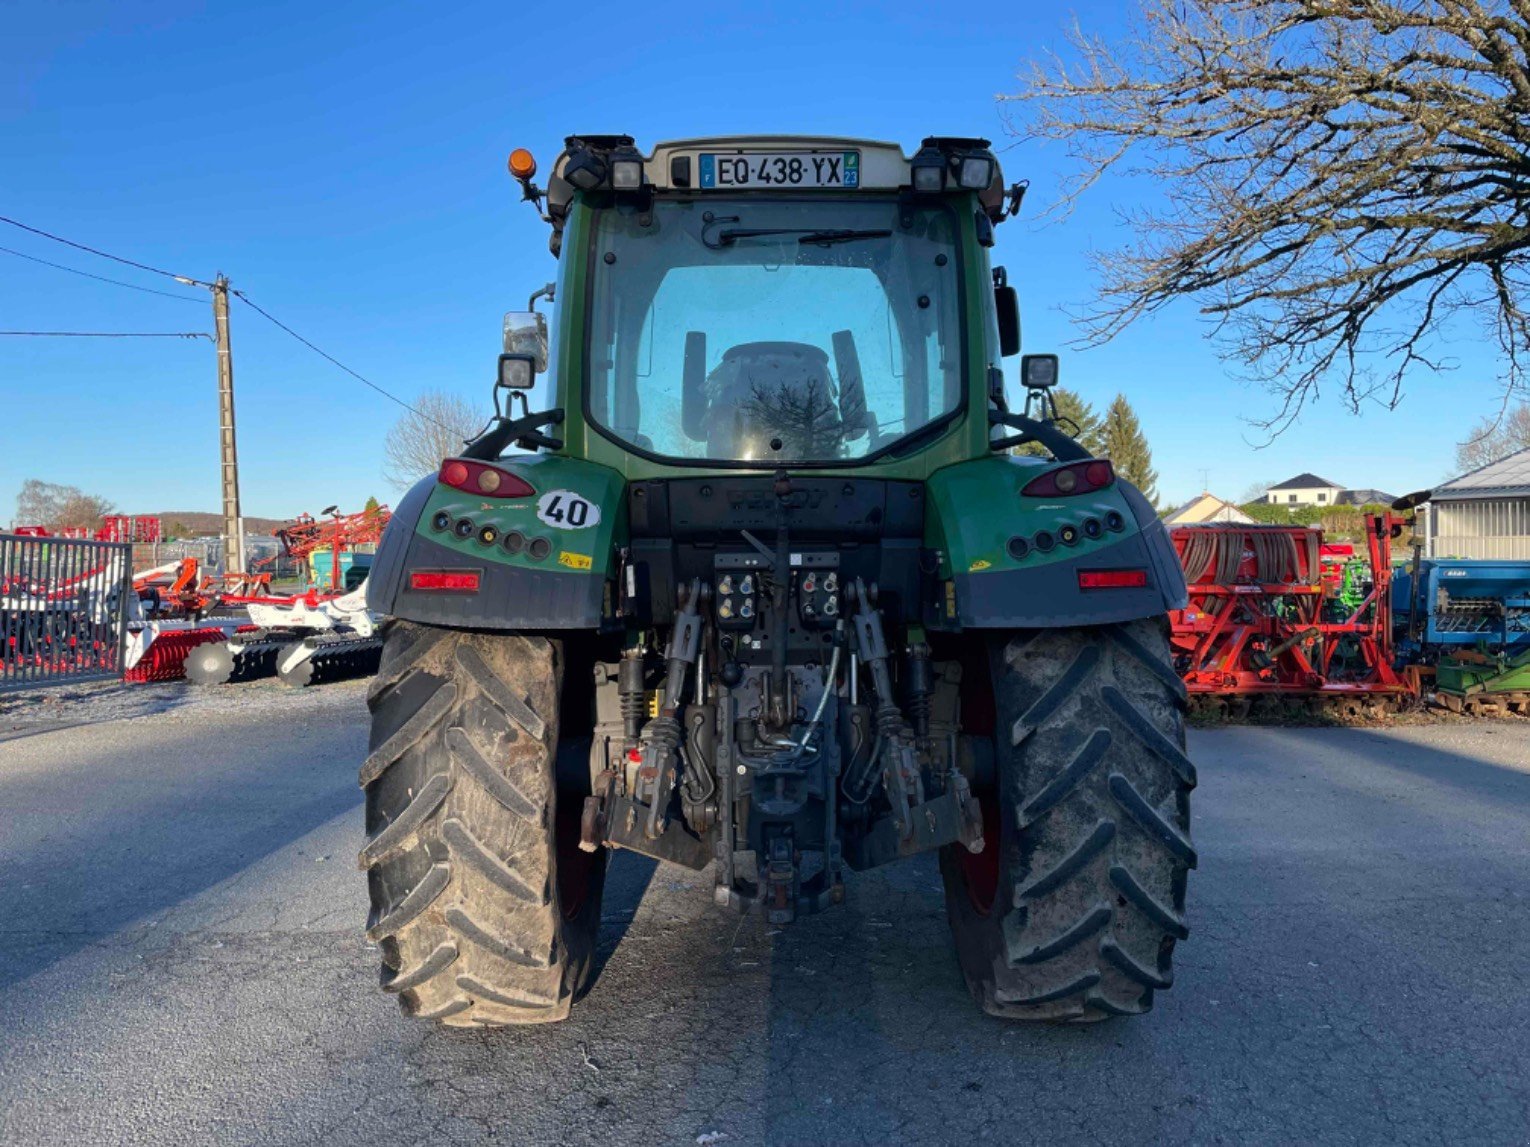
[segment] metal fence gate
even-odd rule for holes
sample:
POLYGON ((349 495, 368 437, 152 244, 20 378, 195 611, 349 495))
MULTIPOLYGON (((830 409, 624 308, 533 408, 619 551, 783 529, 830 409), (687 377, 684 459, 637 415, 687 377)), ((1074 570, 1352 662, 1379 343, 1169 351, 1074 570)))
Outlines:
POLYGON ((130 544, 123 543, 0 534, 0 691, 65 682, 116 678, 122 675, 127 620, 126 605, 131 594, 130 544))

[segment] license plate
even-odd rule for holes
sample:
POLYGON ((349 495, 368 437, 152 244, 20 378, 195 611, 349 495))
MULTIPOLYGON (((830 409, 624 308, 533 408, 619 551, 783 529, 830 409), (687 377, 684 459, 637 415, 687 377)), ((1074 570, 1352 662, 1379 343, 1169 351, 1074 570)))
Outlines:
POLYGON ((700 188, 705 189, 826 188, 854 189, 859 187, 859 152, 798 152, 731 154, 704 153, 700 155, 700 188))

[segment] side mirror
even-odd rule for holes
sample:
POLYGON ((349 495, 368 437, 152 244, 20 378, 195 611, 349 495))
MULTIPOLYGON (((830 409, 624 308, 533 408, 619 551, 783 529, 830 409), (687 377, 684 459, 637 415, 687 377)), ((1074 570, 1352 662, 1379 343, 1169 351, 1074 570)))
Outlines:
POLYGON ((547 369, 549 340, 546 316, 538 311, 506 312, 503 323, 503 350, 505 355, 531 355, 534 371, 539 374, 547 369))
POLYGON ((1054 354, 1035 354, 1021 356, 1021 380, 1026 389, 1047 390, 1058 382, 1058 356, 1054 354))
POLYGON ((499 357, 498 383, 499 387, 512 390, 529 390, 535 385, 535 362, 531 354, 505 353, 499 357))
POLYGON ((996 284, 994 290, 996 313, 999 333, 1001 357, 1010 357, 1020 352, 1021 345, 1019 304, 1017 290, 1003 282, 996 284))

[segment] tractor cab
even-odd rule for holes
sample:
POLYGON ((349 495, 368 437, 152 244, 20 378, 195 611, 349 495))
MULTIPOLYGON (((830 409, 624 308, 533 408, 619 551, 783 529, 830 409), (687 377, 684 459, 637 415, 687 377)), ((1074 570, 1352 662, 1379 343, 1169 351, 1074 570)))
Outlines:
MULTIPOLYGON (((930 137, 911 158, 891 143, 809 137, 728 137, 661 144, 645 157, 626 136, 570 137, 544 189, 532 183, 536 167, 525 151, 512 155, 511 170, 552 228, 551 246, 561 263, 556 295, 562 306, 553 374, 564 442, 591 460, 635 457, 661 467, 731 469, 843 469, 888 464, 939 439, 951 459, 987 451, 991 400, 1003 403, 1001 356, 1018 348, 1016 293, 988 265, 995 227, 1018 207, 1024 186, 1005 187, 997 160, 985 140, 930 137)), ((511 314, 506 320, 506 354, 522 352, 536 316, 511 314)))

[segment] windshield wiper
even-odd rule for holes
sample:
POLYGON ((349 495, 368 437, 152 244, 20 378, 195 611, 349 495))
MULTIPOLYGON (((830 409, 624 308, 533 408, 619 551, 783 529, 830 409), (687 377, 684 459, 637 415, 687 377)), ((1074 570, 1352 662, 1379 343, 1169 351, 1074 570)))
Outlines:
POLYGON ((886 229, 853 230, 849 229, 777 228, 731 228, 720 232, 707 245, 716 248, 730 245, 740 239, 796 234, 800 244, 816 244, 826 246, 833 243, 863 239, 891 237, 892 232, 886 229))
POLYGON ((864 239, 885 238, 892 236, 890 229, 827 229, 815 231, 802 235, 798 240, 799 244, 814 244, 826 246, 834 243, 864 239))

